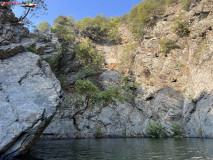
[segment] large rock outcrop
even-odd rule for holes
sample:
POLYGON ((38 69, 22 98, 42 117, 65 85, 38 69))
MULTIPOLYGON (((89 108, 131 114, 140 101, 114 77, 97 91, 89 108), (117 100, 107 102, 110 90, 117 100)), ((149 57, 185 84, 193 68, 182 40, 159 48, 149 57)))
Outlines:
POLYGON ((52 73, 50 66, 37 55, 31 52, 26 52, 28 47, 36 43, 37 37, 30 35, 28 29, 22 26, 24 24, 14 23, 16 19, 10 7, 6 6, 0 8, 0 159, 9 159, 25 153, 40 136, 44 129, 48 126, 63 98, 63 93, 61 89, 60 83, 55 77, 54 73, 52 73))
POLYGON ((42 132, 47 126, 51 120, 55 113, 57 108, 60 104, 62 99, 62 94, 60 84, 58 80, 56 79, 49 66, 46 62, 41 61, 39 56, 34 54, 30 52, 24 52, 0 62, 0 105, 0 148, 0 152, 1 158, 6 158, 17 155, 25 153, 42 132))

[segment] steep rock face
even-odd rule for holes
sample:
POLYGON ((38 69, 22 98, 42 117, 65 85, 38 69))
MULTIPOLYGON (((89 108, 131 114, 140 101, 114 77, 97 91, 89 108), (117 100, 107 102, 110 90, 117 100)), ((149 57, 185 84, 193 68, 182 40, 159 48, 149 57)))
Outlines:
MULTIPOLYGON (((159 122, 167 135, 173 135, 172 129, 173 125, 177 123, 182 127, 182 135, 186 137, 204 137, 213 138, 213 119, 212 109, 213 85, 212 81, 213 79, 213 42, 212 44, 213 34, 212 26, 213 22, 213 3, 206 0, 201 1, 194 1, 189 12, 183 12, 180 5, 170 6, 167 8, 165 14, 159 18, 154 27, 146 30, 146 34, 140 43, 134 41, 133 37, 129 31, 127 26, 120 26, 119 31, 122 39, 122 43, 117 45, 100 44, 96 44, 96 48, 104 53, 108 67, 112 71, 106 71, 100 75, 98 80, 102 88, 106 88, 119 85, 122 75, 114 70, 119 70, 119 66, 123 56, 131 54, 131 66, 124 62, 123 72, 132 74, 141 85, 137 88, 133 99, 123 104, 117 102, 116 106, 108 106, 104 108, 96 107, 78 115, 76 120, 81 131, 76 130, 73 124, 72 116, 78 109, 69 100, 70 92, 66 92, 66 99, 62 106, 58 111, 50 126, 43 132, 43 137, 55 138, 64 137, 105 137, 116 136, 121 137, 125 136, 130 137, 142 137, 147 136, 146 129, 148 124, 154 122, 159 122), (179 17, 189 25, 190 31, 189 35, 181 37, 173 32, 174 23, 179 17), (170 51, 167 56, 164 56, 159 41, 165 38, 173 40, 179 47, 170 51), (126 54, 124 48, 130 45, 137 46, 132 50, 128 50, 126 54)), ((66 79, 69 83, 73 83, 70 79, 70 73, 66 79)))
MULTIPOLYGON (((143 137, 147 136, 146 129, 147 125, 152 122, 157 121, 161 123, 164 129, 168 134, 172 134, 171 128, 174 122, 180 122, 182 117, 182 110, 184 99, 182 95, 179 92, 175 91, 171 88, 168 87, 163 89, 152 95, 145 91, 140 88, 137 89, 137 97, 134 98, 134 101, 128 101, 123 104, 119 102, 116 102, 116 105, 112 105, 102 108, 98 106, 93 109, 88 109, 87 111, 83 112, 77 116, 77 122, 79 127, 82 131, 78 131, 73 124, 72 116, 80 109, 75 107, 70 101, 70 95, 66 94, 66 99, 58 110, 56 115, 53 119, 51 123, 43 133, 42 137, 47 138, 65 138, 69 137, 73 138, 98 137, 143 137)), ((99 81, 103 88, 116 87, 120 83, 120 79, 122 75, 115 71, 105 71, 100 77, 99 81)))
POLYGON ((0 159, 9 159, 19 155, 24 154, 39 137, 40 135, 50 122, 56 111, 58 106, 62 103, 63 93, 61 89, 60 83, 52 72, 50 66, 37 55, 31 52, 26 52, 27 48, 28 47, 36 43, 38 37, 30 35, 28 30, 21 24, 13 23, 16 19, 10 8, 6 5, 0 8, 0 159))
POLYGON ((4 159, 25 153, 29 148, 35 140, 39 138, 39 136, 51 120, 61 102, 62 94, 60 84, 58 80, 56 79, 49 66, 46 62, 41 61, 39 56, 29 52, 24 52, 8 59, 4 60, 0 62, 0 105, 0 136, 0 157, 4 159))

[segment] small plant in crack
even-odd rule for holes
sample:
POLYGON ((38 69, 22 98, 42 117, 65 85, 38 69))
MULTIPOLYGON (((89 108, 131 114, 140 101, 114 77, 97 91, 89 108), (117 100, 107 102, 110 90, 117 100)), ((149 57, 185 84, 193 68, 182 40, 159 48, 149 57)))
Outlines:
POLYGON ((179 125, 181 124, 175 123, 172 125, 172 129, 171 129, 174 134, 173 136, 176 138, 181 137, 182 133, 182 127, 179 125))
POLYGON ((101 137, 102 135, 102 125, 95 124, 95 136, 97 137, 101 137))
POLYGON ((202 126, 198 127, 198 132, 201 138, 203 136, 203 132, 201 127, 202 126))

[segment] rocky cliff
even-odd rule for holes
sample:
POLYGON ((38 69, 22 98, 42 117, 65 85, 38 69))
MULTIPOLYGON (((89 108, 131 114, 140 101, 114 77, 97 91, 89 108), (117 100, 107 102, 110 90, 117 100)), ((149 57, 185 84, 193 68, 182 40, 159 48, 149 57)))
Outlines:
MULTIPOLYGON (((99 52, 104 54, 106 65, 98 72, 84 71, 79 61, 77 60, 73 42, 59 43, 58 38, 53 35, 44 36, 31 34, 22 24, 13 23, 16 18, 8 6, 1 7, 0 14, 0 109, 0 159, 4 159, 25 153, 29 148, 39 137, 41 133, 43 138, 71 138, 104 137, 148 137, 147 128, 153 124, 161 124, 164 135, 174 136, 174 125, 179 127, 180 134, 185 137, 200 137, 213 138, 213 82, 213 58, 213 47, 212 43, 213 33, 212 27, 213 21, 213 5, 209 0, 193 1, 190 11, 183 11, 180 5, 176 4, 168 6, 165 12, 158 17, 154 26, 145 30, 145 35, 141 41, 136 41, 129 30, 129 26, 124 24, 119 27, 121 42, 116 44, 108 42, 101 43, 93 42, 93 44, 99 52), (137 87, 130 87, 132 94, 124 103, 117 102, 106 107, 96 106, 85 111, 81 111, 85 106, 76 106, 70 99, 74 92, 73 86, 77 79, 91 78, 101 90, 116 86, 121 87, 122 79, 127 73, 131 76, 130 83, 138 83, 137 87), (60 106, 63 96, 59 82, 51 70, 55 72, 63 87, 65 94, 65 100, 60 106), (182 36, 179 30, 173 31, 177 24, 186 25, 182 36), (76 114, 75 119, 78 129, 76 128, 72 116, 76 114)), ((77 36, 76 42, 84 38, 77 36)))
POLYGON ((79 109, 69 101, 72 94, 72 88, 73 80, 79 67, 71 44, 65 52, 60 65, 63 69, 61 72, 64 76, 66 89, 66 97, 64 102, 49 126, 43 133, 43 137, 48 138, 66 138, 70 137, 74 138, 83 137, 143 137, 148 136, 146 128, 149 124, 160 123, 164 132, 169 136, 174 135, 173 124, 179 124, 181 129, 181 134, 185 137, 202 137, 213 138, 213 82, 212 84, 213 76, 213 45, 212 41, 213 35, 212 27, 213 21, 213 4, 206 0, 196 1, 191 5, 190 11, 183 11, 180 5, 172 5, 167 8, 164 14, 159 16, 156 24, 153 27, 146 30, 146 34, 141 42, 135 41, 129 30, 127 25, 120 26, 119 31, 122 41, 119 45, 94 43, 99 51, 104 52, 106 62, 108 68, 101 74, 95 76, 102 88, 107 88, 113 86, 119 86, 123 73, 130 73, 140 85, 134 92, 134 98, 124 103, 116 102, 116 105, 112 105, 102 108, 98 106, 80 113, 77 117, 77 121, 80 131, 75 128, 72 117, 79 109), (173 31, 175 23, 180 18, 189 28, 186 36, 181 36, 173 31), (175 45, 170 52, 165 51, 162 40, 168 40, 172 40, 175 45), (124 61, 126 56, 127 61, 124 61))
POLYGON ((26 49, 37 42, 37 37, 30 34, 27 28, 23 27, 23 24, 13 23, 16 18, 9 7, 5 5, 4 7, 0 6, 0 159, 9 159, 20 154, 24 154, 39 137, 42 132, 50 122, 56 111, 57 107, 61 104, 63 96, 60 83, 55 77, 54 72, 53 74, 48 63, 44 61, 37 55, 26 49))

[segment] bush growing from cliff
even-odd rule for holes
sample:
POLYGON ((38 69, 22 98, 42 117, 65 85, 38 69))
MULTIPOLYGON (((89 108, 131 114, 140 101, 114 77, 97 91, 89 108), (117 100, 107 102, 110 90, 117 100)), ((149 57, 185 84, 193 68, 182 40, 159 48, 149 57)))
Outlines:
POLYGON ((108 28, 107 31, 108 29, 107 35, 109 40, 114 43, 120 43, 121 39, 119 34, 118 32, 118 28, 121 21, 121 18, 117 17, 113 18, 114 17, 110 18, 110 22, 107 27, 108 28))
POLYGON ((101 137, 102 133, 102 126, 97 124, 95 124, 95 136, 97 137, 101 137))
POLYGON ((51 28, 51 32, 56 34, 58 37, 64 41, 73 42, 75 40, 75 36, 73 30, 74 25, 74 21, 71 16, 68 16, 68 17, 60 15, 59 17, 54 20, 54 25, 52 29, 51 28))
POLYGON ((128 16, 128 20, 130 25, 130 29, 133 34, 134 34, 135 38, 141 40, 143 36, 144 32, 144 29, 153 25, 155 22, 157 15, 162 13, 164 12, 165 2, 164 0, 146 0, 142 2, 141 2, 136 6, 132 8, 129 15, 128 16))
POLYGON ((178 0, 166 0, 166 3, 167 5, 172 4, 176 4, 180 1, 178 0))
POLYGON ((121 85, 120 85, 121 87, 124 91, 125 92, 124 97, 125 99, 129 99, 129 97, 132 97, 135 89, 140 85, 139 83, 135 82, 135 81, 132 76, 128 75, 130 74, 125 74, 121 79, 121 85))
MULTIPOLYGON (((144 1, 139 3, 139 4, 132 8, 129 14, 128 13, 127 23, 130 24, 130 28, 131 32, 132 32, 137 40, 141 40, 142 39, 146 29, 152 26, 156 23, 158 16, 164 13, 166 5, 172 4, 176 4, 181 3, 184 10, 189 11, 190 6, 192 2, 192 0, 144 0, 144 1)), ((183 31, 179 33, 182 34, 182 33, 186 34, 188 33, 187 26, 183 25, 185 24, 180 23, 178 28, 179 28, 183 27, 183 31)))
POLYGON ((27 50, 31 51, 29 52, 37 53, 37 51, 35 47, 33 46, 29 46, 31 47, 27 47, 27 50))
POLYGON ((93 18, 87 17, 82 19, 81 21, 77 21, 75 24, 78 28, 79 26, 80 33, 83 33, 87 35, 91 38, 93 38, 92 36, 92 34, 94 34, 93 36, 100 36, 100 37, 105 35, 106 31, 106 23, 110 22, 109 21, 108 18, 107 18, 103 15, 98 15, 93 18))
POLYGON ((147 128, 146 131, 148 135, 154 138, 156 138, 160 137, 162 130, 162 125, 158 123, 154 123, 152 124, 150 123, 147 128))
POLYGON ((104 63, 104 58, 102 54, 100 53, 98 53, 97 49, 92 45, 91 41, 87 38, 87 39, 81 42, 79 42, 76 44, 74 49, 76 53, 76 56, 80 62, 84 67, 87 67, 92 66, 97 68, 104 63))
POLYGON ((182 8, 186 11, 189 11, 191 3, 192 3, 192 0, 166 0, 166 4, 168 5, 173 3, 174 4, 178 4, 178 3, 182 4, 182 8))
POLYGON ((182 132, 182 127, 177 123, 176 123, 172 125, 172 129, 171 130, 174 134, 173 133, 174 137, 180 137, 182 132))
POLYGON ((115 100, 118 100, 123 103, 124 101, 122 96, 121 95, 121 91, 119 87, 111 88, 109 88, 103 91, 100 91, 97 86, 94 85, 91 81, 87 80, 78 80, 75 84, 74 86, 75 90, 75 94, 71 97, 72 101, 76 106, 81 105, 86 106, 82 109, 77 111, 73 116, 74 126, 75 124, 76 129, 80 130, 80 129, 77 124, 76 118, 75 118, 79 113, 84 111, 89 108, 92 108, 97 105, 104 107, 110 104, 115 102, 115 100))
POLYGON ((200 136, 201 138, 203 134, 203 131, 201 127, 202 126, 198 127, 198 132, 200 136))
POLYGON ((60 60, 62 56, 62 49, 61 48, 57 48, 57 50, 58 54, 56 56, 46 60, 49 64, 52 70, 56 73, 57 68, 60 60))
POLYGON ((167 56, 168 54, 171 50, 179 47, 176 43, 176 42, 170 39, 165 38, 161 40, 160 40, 159 44, 160 42, 161 49, 164 55, 167 56))
POLYGON ((96 70, 98 69, 92 66, 88 66, 90 67, 82 68, 75 74, 74 79, 75 83, 77 80, 82 80, 89 77, 97 75, 99 72, 100 71, 96 70))
POLYGON ((121 95, 121 91, 119 87, 111 88, 109 88, 103 91, 100 91, 97 86, 96 86, 89 80, 79 80, 75 83, 75 87, 74 85, 77 94, 78 94, 85 97, 88 104, 87 104, 88 106, 86 107, 93 107, 98 104, 102 106, 106 106, 113 102, 116 99, 122 102, 123 102, 123 99, 121 95))
POLYGON ((182 4, 182 8, 186 11, 190 11, 189 10, 192 0, 181 0, 182 4))
POLYGON ((190 28, 188 24, 186 24, 188 23, 182 20, 182 16, 180 16, 176 19, 178 20, 175 20, 173 28, 172 28, 174 33, 180 36, 180 37, 187 36, 190 34, 190 28))
POLYGON ((119 43, 120 39, 118 32, 118 26, 120 22, 120 18, 119 17, 111 18, 107 18, 103 15, 98 15, 93 18, 87 17, 75 23, 75 24, 79 29, 80 33, 90 38, 90 39, 95 41, 108 40, 115 43, 119 43))
POLYGON ((206 40, 202 40, 195 51, 193 56, 194 58, 194 60, 195 64, 199 64, 200 61, 202 57, 202 52, 208 50, 208 41, 206 40))

